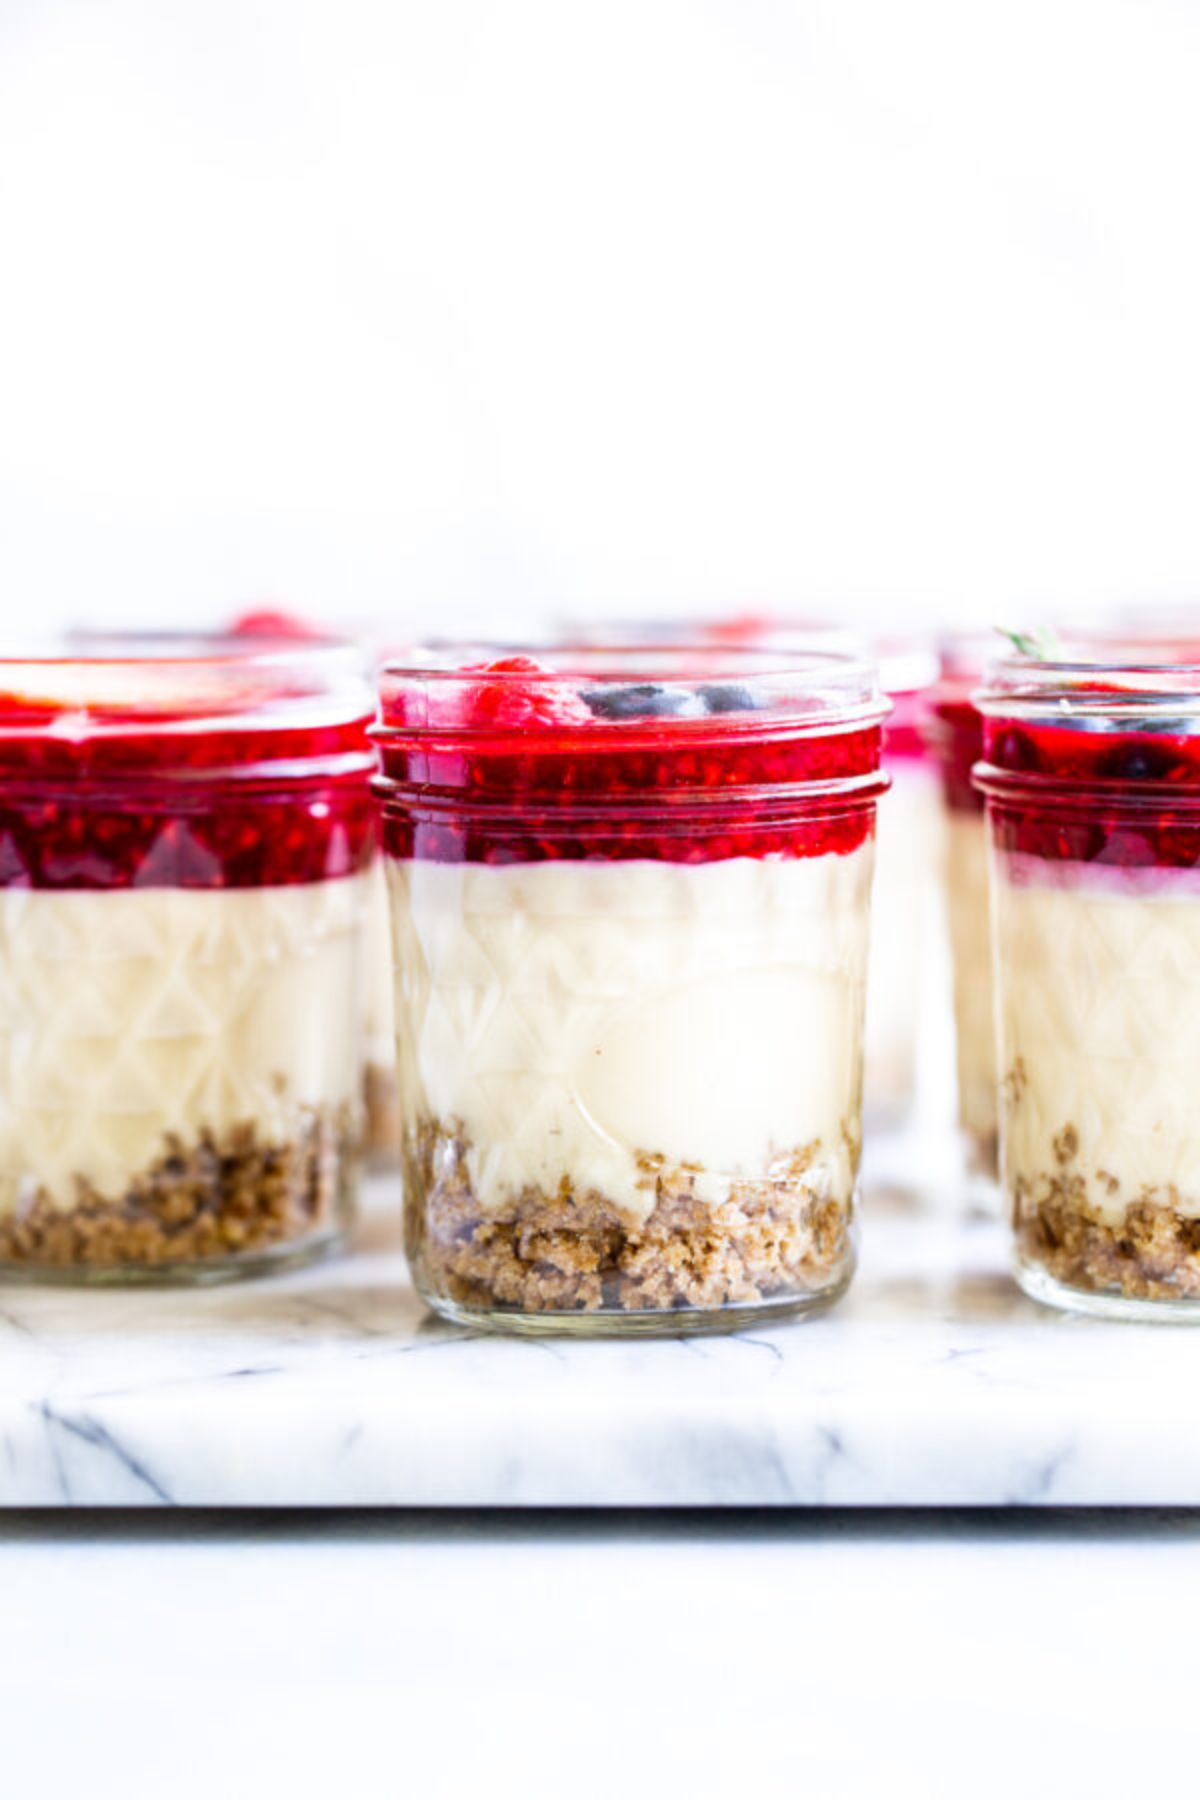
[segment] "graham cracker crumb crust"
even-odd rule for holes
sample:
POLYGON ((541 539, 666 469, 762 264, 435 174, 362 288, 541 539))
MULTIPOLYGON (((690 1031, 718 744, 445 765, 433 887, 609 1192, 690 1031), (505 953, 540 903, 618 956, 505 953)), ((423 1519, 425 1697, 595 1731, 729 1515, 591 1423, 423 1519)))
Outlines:
POLYGON ((465 1307, 532 1313, 712 1309, 779 1298, 819 1295, 839 1287, 852 1269, 853 1196, 829 1194, 814 1143, 779 1159, 769 1178, 731 1182, 727 1198, 714 1202, 697 1197, 698 1165, 668 1166, 661 1157, 641 1155, 637 1167, 656 1200, 647 1220, 637 1221, 596 1190, 579 1194, 565 1176, 553 1194, 528 1186, 498 1209, 480 1207, 470 1184, 466 1138, 455 1127, 424 1121, 406 1154, 406 1242, 410 1260, 427 1290, 465 1307))
MULTIPOLYGON (((1067 1120, 1052 1140, 1053 1166, 1033 1175, 1017 1174, 1010 1181, 1014 1227, 1019 1255, 1066 1286, 1094 1293, 1116 1293, 1132 1299, 1171 1300, 1200 1298, 1200 1218, 1184 1215, 1180 1193, 1173 1184, 1143 1183, 1114 1219, 1112 1205, 1120 1193, 1120 1182, 1109 1172, 1099 1168, 1090 1177, 1079 1167, 1080 1135, 1075 1123, 1067 1120)), ((1024 1066, 1008 1091, 1011 1105, 1025 1091, 1024 1066)))
POLYGON ((84 1177, 76 1175, 74 1204, 64 1207, 42 1189, 0 1219, 0 1263, 60 1269, 162 1268, 229 1258, 291 1244, 338 1229, 346 1220, 359 1144, 352 1107, 300 1107, 294 1136, 283 1142, 263 1143, 252 1123, 237 1125, 219 1139, 205 1130, 190 1144, 169 1133, 162 1154, 116 1201, 102 1197, 84 1177))

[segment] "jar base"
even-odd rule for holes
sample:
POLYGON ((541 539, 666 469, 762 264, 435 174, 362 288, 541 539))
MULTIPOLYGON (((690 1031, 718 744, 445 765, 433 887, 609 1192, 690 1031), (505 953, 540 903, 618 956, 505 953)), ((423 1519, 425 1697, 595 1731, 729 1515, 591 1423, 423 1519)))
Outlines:
POLYGON ((674 1309, 633 1311, 524 1312, 500 1307, 486 1308, 467 1305, 417 1288, 423 1304, 444 1320, 481 1332, 536 1337, 556 1336, 617 1338, 731 1334, 745 1329, 802 1320, 826 1311, 845 1293, 853 1273, 852 1262, 835 1285, 817 1294, 783 1296, 751 1303, 737 1303, 713 1309, 683 1307, 674 1309))
POLYGON ((1026 1296, 1052 1309, 1096 1318, 1146 1324, 1177 1324, 1200 1325, 1200 1299, 1147 1299, 1128 1296, 1116 1290, 1089 1291, 1072 1287, 1057 1280, 1038 1265, 1016 1259, 1012 1265, 1015 1279, 1026 1296))
POLYGON ((339 1228, 300 1241, 222 1257, 157 1264, 88 1265, 79 1263, 55 1265, 0 1260, 0 1285, 107 1288, 122 1287, 152 1288, 221 1285, 294 1270, 329 1257, 344 1248, 346 1229, 339 1228))

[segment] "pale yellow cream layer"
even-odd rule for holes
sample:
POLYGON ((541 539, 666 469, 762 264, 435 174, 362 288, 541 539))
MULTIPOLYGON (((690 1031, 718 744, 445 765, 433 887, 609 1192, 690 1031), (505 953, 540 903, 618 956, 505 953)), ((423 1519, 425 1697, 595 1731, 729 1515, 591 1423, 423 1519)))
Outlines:
POLYGON ((1002 1154, 1006 1182, 1036 1181, 1059 1168, 1059 1154, 1076 1142, 1072 1171, 1085 1179, 1087 1200, 1113 1221, 1147 1193, 1189 1216, 1200 1216, 1200 890, 1193 875, 1151 870, 1135 876, 996 854, 994 899, 999 967, 998 1005, 1004 1124, 1002 1154))
POLYGON ((102 892, 3 891, 0 895, 0 1206, 11 1209, 42 1189, 62 1205, 74 1200, 75 1176, 83 1176, 105 1199, 120 1199, 129 1183, 162 1155, 169 1132, 190 1144, 205 1130, 220 1135, 248 1123, 268 1142, 287 1141, 299 1105, 339 1104, 356 1098, 360 1074, 360 977, 364 879, 353 877, 310 885, 238 890, 132 889, 102 892))

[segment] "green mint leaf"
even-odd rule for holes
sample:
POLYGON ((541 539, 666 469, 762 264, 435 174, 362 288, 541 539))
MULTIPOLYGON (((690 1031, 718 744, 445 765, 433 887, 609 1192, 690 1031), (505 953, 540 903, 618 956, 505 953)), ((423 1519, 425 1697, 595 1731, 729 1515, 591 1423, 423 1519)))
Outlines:
POLYGON ((1061 660, 1062 645, 1057 632, 1051 627, 1037 627, 1027 630, 1016 630, 1002 626, 995 626, 995 630, 1002 636, 1008 639, 1019 655, 1042 661, 1061 660))

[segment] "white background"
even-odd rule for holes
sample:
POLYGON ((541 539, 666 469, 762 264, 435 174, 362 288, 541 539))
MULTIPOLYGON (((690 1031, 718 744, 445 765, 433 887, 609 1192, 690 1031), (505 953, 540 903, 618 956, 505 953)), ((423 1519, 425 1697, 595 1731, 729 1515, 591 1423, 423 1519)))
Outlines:
POLYGON ((325 0, 0 0, 0 622, 185 620, 251 600, 284 599, 347 621, 514 624, 540 609, 578 613, 762 605, 915 617, 1050 616, 1108 600, 1184 600, 1200 591, 1200 9, 1181 0, 827 0, 325 0))

